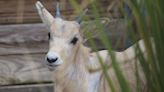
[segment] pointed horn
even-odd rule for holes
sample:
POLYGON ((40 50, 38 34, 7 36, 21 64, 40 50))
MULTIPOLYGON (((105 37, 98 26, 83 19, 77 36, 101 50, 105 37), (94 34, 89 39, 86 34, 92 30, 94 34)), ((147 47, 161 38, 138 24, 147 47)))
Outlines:
POLYGON ((76 21, 80 24, 83 17, 88 11, 88 8, 87 8, 81 13, 80 14, 76 19, 76 21))
POLYGON ((47 10, 41 3, 42 2, 38 1, 36 3, 36 7, 39 15, 40 15, 41 18, 43 23, 47 25, 49 26, 47 27, 50 27, 54 19, 54 18, 47 10))
POLYGON ((56 16, 54 17, 58 17, 61 18, 60 10, 59 6, 59 2, 57 2, 56 9, 56 16))

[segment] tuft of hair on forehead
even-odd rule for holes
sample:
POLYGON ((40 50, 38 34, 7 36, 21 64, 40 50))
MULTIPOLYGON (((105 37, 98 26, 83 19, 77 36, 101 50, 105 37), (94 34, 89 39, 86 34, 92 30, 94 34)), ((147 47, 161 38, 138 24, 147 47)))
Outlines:
POLYGON ((57 36, 60 37, 69 37, 77 34, 81 34, 79 32, 79 24, 74 21, 67 21, 62 19, 58 19, 56 18, 52 24, 51 29, 52 33, 57 36))

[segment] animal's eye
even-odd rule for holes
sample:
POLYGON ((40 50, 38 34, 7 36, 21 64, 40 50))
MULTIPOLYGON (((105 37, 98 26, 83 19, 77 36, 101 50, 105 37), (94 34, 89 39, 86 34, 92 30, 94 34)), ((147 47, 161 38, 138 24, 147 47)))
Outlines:
POLYGON ((51 37, 50 32, 49 31, 48 36, 49 41, 51 37))
POLYGON ((77 37, 74 37, 71 41, 70 43, 74 45, 77 43, 78 39, 77 37))

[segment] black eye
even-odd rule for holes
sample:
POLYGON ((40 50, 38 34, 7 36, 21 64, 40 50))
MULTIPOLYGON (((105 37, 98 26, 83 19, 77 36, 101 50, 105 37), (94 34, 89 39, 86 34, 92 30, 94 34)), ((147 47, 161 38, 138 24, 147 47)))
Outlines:
POLYGON ((48 36, 49 41, 51 37, 50 32, 49 31, 48 36))
POLYGON ((78 39, 77 37, 74 37, 71 41, 70 43, 74 45, 77 43, 78 39))

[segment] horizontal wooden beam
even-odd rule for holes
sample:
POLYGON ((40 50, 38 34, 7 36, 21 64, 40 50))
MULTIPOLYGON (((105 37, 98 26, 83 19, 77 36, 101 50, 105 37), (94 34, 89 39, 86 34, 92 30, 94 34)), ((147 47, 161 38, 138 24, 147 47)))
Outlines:
POLYGON ((34 84, 32 85, 20 85, 10 86, 6 86, 0 87, 0 92, 54 92, 53 89, 53 84, 34 84))
MULTIPOLYGON (((0 0, 0 24, 14 24, 31 23, 37 23, 41 22, 41 21, 37 13, 35 6, 36 0, 0 0)), ((60 4, 61 12, 64 18, 71 20, 75 18, 75 16, 77 16, 81 10, 87 7, 89 8, 89 12, 87 14, 88 17, 93 18, 95 17, 93 11, 92 13, 92 8, 89 1, 87 0, 75 0, 78 5, 78 7, 74 7, 76 6, 70 1, 72 0, 60 0, 60 4)), ((98 5, 97 8, 99 11, 100 16, 106 17, 104 16, 113 17, 111 16, 119 18, 120 16, 118 9, 118 8, 115 7, 119 5, 120 4, 113 5, 111 2, 115 0, 97 0, 98 5), (113 7, 114 5, 114 9, 113 7)), ((55 8, 55 4, 56 4, 55 0, 41 0, 41 1, 46 8, 54 15, 55 8)))

